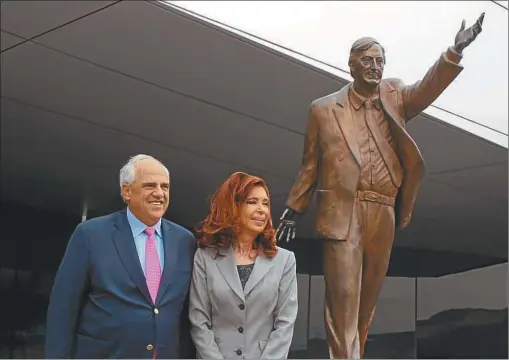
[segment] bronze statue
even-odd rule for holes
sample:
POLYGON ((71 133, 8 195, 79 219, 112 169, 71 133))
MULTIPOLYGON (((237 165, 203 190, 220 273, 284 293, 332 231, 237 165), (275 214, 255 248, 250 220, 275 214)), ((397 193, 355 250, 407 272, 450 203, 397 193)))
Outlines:
POLYGON ((472 27, 465 29, 465 20, 456 36, 454 46, 449 47, 428 71, 422 80, 408 87, 399 79, 382 79, 385 60, 384 48, 373 38, 366 37, 355 41, 351 48, 349 62, 350 72, 354 80, 337 92, 316 100, 311 104, 300 171, 288 197, 277 233, 278 241, 294 239, 297 219, 308 207, 316 191, 318 203, 315 230, 324 241, 325 325, 331 359, 362 359, 369 326, 372 321, 378 296, 387 271, 396 227, 403 228, 409 224, 425 167, 420 151, 405 129, 406 123, 425 109, 441 94, 463 69, 460 63, 462 52, 482 31, 484 12, 472 27))

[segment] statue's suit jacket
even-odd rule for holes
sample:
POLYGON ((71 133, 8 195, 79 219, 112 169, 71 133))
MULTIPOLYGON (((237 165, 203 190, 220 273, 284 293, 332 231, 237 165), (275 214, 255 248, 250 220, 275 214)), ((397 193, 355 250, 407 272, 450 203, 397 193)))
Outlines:
MULTIPOLYGON (((286 206, 299 213, 305 212, 316 190, 318 201, 315 228, 317 233, 324 238, 343 240, 347 238, 360 171, 360 152, 348 94, 351 83, 337 92, 316 100, 311 105, 305 140, 301 169, 287 199, 286 206)), ((463 69, 459 62, 462 57, 449 47, 428 71, 422 80, 410 86, 405 86, 400 79, 386 79, 380 83, 380 97, 383 110, 389 122, 392 134, 396 144, 398 157, 403 170, 403 179, 399 189, 395 204, 396 226, 402 228, 408 225, 419 190, 421 179, 425 171, 425 163, 417 146, 405 129, 406 122, 413 118, 426 108, 438 97, 463 69)))

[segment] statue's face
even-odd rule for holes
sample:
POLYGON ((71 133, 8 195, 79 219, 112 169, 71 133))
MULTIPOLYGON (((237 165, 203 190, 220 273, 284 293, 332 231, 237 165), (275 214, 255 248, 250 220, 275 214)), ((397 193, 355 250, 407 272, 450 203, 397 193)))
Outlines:
POLYGON ((351 65, 351 70, 354 81, 366 84, 367 85, 375 86, 380 84, 382 78, 384 66, 384 55, 382 49, 378 44, 375 44, 368 49, 361 52, 356 59, 354 59, 351 65))

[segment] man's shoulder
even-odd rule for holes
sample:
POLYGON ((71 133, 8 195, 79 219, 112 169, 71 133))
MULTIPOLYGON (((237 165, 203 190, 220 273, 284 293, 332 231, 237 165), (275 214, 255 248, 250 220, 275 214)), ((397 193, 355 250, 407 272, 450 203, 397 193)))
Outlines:
POLYGON ((75 229, 73 237, 75 237, 78 239, 102 239, 106 234, 110 234, 113 227, 118 216, 121 216, 121 211, 114 213, 90 219, 83 222, 79 223, 75 229))
POLYGON ((183 226, 176 223, 163 218, 161 223, 169 227, 178 234, 183 237, 190 241, 194 241, 194 236, 192 232, 188 229, 183 226))
POLYGON ((333 93, 317 99, 312 102, 310 106, 311 108, 316 107, 326 107, 330 105, 335 103, 340 92, 340 91, 333 93))
POLYGON ((338 91, 324 96, 313 101, 310 106, 312 108, 321 108, 328 107, 335 104, 344 96, 345 92, 346 91, 347 91, 351 84, 351 82, 345 85, 338 91))
POLYGON ((122 214, 119 210, 118 212, 117 212, 102 216, 87 220, 84 222, 80 224, 81 229, 84 230, 91 230, 111 225, 115 220, 115 219, 122 214))
POLYGON ((383 83, 393 89, 398 90, 405 86, 402 80, 398 78, 389 78, 382 80, 382 84, 383 83))

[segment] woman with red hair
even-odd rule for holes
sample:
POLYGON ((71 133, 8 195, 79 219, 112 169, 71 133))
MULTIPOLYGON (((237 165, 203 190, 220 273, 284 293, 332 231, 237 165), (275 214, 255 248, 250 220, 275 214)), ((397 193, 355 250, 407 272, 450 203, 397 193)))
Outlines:
POLYGON ((293 252, 277 247, 270 211, 269 191, 263 179, 241 172, 236 172, 225 181, 212 197, 209 213, 197 229, 198 239, 198 249, 195 255, 190 292, 189 315, 191 323, 191 334, 197 350, 197 357, 209 359, 273 359, 283 359, 287 357, 292 339, 294 325, 298 311, 297 296, 296 263, 293 252))

